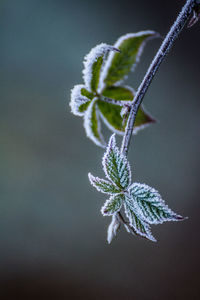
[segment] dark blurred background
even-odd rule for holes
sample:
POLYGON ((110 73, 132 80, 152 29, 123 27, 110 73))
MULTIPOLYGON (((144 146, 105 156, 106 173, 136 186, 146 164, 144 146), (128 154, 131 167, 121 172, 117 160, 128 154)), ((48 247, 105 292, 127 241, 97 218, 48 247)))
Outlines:
MULTIPOLYGON (((110 246, 106 241, 106 232, 110 219, 101 217, 100 209, 105 199, 103 195, 97 192, 89 185, 87 174, 90 170, 95 175, 102 176, 101 161, 103 150, 94 145, 86 136, 82 124, 82 119, 71 115, 69 105, 71 88, 82 81, 83 58, 95 44, 104 42, 113 44, 119 36, 126 33, 149 29, 155 30, 165 35, 185 1, 127 0, 75 1, 63 0, 0 0, 0 9, 1 64, 0 71, 1 92, 0 113, 0 288, 1 299, 31 299, 110 299, 140 300, 199 299, 200 269, 199 259, 200 243, 199 239, 200 219, 199 148, 200 108, 199 83, 200 23, 184 31, 160 69, 144 100, 147 108, 160 122, 139 133, 135 138, 130 151, 129 157, 132 167, 134 181, 144 182, 158 189, 171 208, 190 219, 183 222, 166 224, 152 227, 154 236, 159 240, 157 244, 129 235, 123 229, 110 246)), ((130 77, 129 83, 136 88, 141 80, 153 56, 162 40, 154 40, 147 45, 142 59, 135 72, 130 77)))

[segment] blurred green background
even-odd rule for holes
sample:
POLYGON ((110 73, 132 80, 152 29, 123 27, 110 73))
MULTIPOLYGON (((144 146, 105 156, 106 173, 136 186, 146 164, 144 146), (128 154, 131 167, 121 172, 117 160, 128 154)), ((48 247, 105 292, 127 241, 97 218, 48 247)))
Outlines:
MULTIPOLYGON (((126 33, 149 29, 155 30, 165 35, 185 1, 127 0, 110 1, 29 0, 0 0, 0 11, 1 64, 0 73, 1 92, 0 109, 0 277, 1 299, 45 299, 114 299, 136 300, 199 299, 200 267, 199 258, 200 244, 199 240, 200 218, 199 150, 200 146, 199 133, 200 124, 199 83, 200 24, 184 31, 166 60, 162 65, 144 100, 147 108, 160 122, 139 133, 134 139, 129 155, 134 181, 143 182, 158 189, 171 208, 190 219, 183 222, 152 226, 153 233, 158 240, 157 244, 129 235, 123 229, 110 246, 106 241, 106 230, 111 218, 103 218, 99 212, 105 197, 90 186, 86 175, 89 171, 98 176, 102 176, 101 161, 103 150, 94 145, 86 136, 82 124, 82 119, 71 115, 69 105, 71 88, 82 81, 83 58, 93 46, 101 42, 114 43, 119 36, 126 33)), ((154 40, 148 44, 135 73, 131 74, 129 82, 136 89, 153 57, 162 40, 154 40)))

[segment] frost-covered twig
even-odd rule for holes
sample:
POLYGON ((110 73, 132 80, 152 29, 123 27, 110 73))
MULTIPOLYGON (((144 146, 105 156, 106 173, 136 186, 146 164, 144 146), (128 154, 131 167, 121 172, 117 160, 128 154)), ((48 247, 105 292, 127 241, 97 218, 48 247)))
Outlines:
POLYGON ((197 3, 196 0, 187 0, 176 20, 168 33, 162 43, 145 76, 136 93, 135 98, 132 104, 129 117, 126 128, 122 143, 121 150, 123 154, 127 155, 135 121, 136 115, 139 108, 142 102, 144 96, 148 89, 148 88, 152 81, 161 63, 171 48, 174 42, 189 19, 194 8, 197 3))

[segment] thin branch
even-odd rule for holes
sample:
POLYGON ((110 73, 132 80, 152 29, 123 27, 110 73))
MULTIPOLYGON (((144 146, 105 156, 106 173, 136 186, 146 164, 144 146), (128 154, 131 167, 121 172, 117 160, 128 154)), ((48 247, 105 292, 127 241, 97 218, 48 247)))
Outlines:
POLYGON ((121 150, 123 154, 127 155, 132 134, 136 116, 138 109, 142 102, 143 98, 147 91, 161 63, 171 48, 175 40, 178 36, 186 24, 189 19, 194 8, 197 4, 196 0, 187 0, 176 20, 171 28, 169 32, 166 36, 150 66, 145 76, 136 93, 134 101, 132 103, 130 113, 125 132, 122 143, 121 150))

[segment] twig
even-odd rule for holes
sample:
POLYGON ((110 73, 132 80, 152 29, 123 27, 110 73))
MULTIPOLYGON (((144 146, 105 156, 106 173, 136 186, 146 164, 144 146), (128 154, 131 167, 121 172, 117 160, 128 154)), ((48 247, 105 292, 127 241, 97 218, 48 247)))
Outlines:
POLYGON ((121 151, 124 155, 127 155, 134 125, 137 112, 142 102, 144 96, 148 89, 148 88, 152 81, 161 63, 171 48, 174 42, 189 19, 194 8, 197 4, 196 0, 187 0, 176 20, 168 33, 165 38, 146 73, 146 74, 136 93, 134 101, 132 103, 130 113, 122 142, 121 151))

